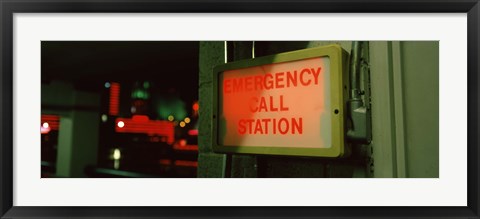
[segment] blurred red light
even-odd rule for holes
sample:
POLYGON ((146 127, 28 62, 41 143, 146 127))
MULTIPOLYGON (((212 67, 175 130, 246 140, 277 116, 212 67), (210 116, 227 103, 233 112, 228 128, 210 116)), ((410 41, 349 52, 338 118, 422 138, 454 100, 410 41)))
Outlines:
POLYGON ((193 161, 181 160, 176 160, 174 163, 175 166, 193 167, 197 167, 198 165, 197 161, 193 161))
POLYGON ((132 118, 133 121, 138 122, 147 122, 149 121, 149 117, 145 115, 133 115, 132 118))
POLYGON ((41 133, 44 134, 48 133, 52 130, 59 130, 59 121, 60 117, 57 115, 41 115, 41 133), (48 124, 48 127, 44 127, 43 124, 46 123, 48 124))
POLYGON ((171 165, 171 160, 167 159, 160 159, 159 162, 161 165, 171 165))
POLYGON ((41 130, 41 134, 47 134, 51 131, 50 127, 44 128, 42 125, 41 130))
POLYGON ((163 136, 167 137, 167 143, 173 144, 174 140, 174 126, 173 122, 156 120, 140 121, 134 119, 126 118, 117 118, 115 123, 123 122, 124 124, 123 128, 119 127, 118 124, 115 128, 115 131, 121 133, 142 133, 150 135, 156 135, 163 136))
POLYGON ((189 130, 188 133, 189 135, 194 136, 198 136, 198 130, 196 129, 191 129, 193 130, 189 130))
POLYGON ((109 114, 115 116, 117 116, 119 112, 119 100, 120 94, 119 96, 120 90, 120 84, 115 82, 112 82, 110 86, 110 90, 109 107, 109 114))
POLYGON ((180 139, 182 140, 179 140, 179 145, 181 146, 185 146, 187 143, 188 142, 184 139, 180 139))
POLYGON ((173 147, 174 150, 185 151, 198 151, 198 145, 186 145, 182 146, 178 144, 175 144, 173 147))

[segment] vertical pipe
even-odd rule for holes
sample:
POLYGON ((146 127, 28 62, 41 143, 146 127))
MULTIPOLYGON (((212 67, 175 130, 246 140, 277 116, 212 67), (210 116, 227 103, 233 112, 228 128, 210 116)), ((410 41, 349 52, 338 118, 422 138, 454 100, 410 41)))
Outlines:
POLYGON ((255 41, 252 41, 252 58, 255 58, 255 41))
POLYGON ((226 41, 224 41, 224 63, 227 63, 228 61, 228 42, 226 41))
POLYGON ((350 75, 350 83, 351 91, 350 96, 351 100, 355 100, 360 99, 359 94, 360 96, 360 82, 359 84, 360 79, 359 74, 360 54, 360 42, 356 41, 355 40, 352 44, 351 58, 350 62, 351 66, 350 75))

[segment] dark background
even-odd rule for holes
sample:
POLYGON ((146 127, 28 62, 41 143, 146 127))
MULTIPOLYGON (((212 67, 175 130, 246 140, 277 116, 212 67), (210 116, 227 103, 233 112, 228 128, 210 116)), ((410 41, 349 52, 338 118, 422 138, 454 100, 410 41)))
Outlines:
POLYGON ((198 99, 198 48, 199 42, 179 41, 54 41, 43 41, 41 55, 41 77, 42 83, 48 83, 52 80, 60 80, 74 83, 75 89, 81 90, 99 92, 106 81, 116 81, 122 84, 133 83, 135 79, 139 81, 146 80, 151 81, 160 92, 174 92, 179 94, 181 99, 188 103, 198 99))
MULTIPOLYGON (((179 41, 41 41, 41 77, 42 87, 57 86, 61 84, 73 87, 73 93, 95 93, 90 97, 99 97, 99 106, 68 106, 75 98, 64 97, 54 92, 46 92, 42 94, 42 111, 51 111, 75 118, 69 112, 76 111, 85 115, 86 111, 99 113, 98 139, 97 163, 86 166, 84 170, 87 177, 123 177, 127 170, 130 177, 146 177, 138 174, 149 174, 148 177, 196 177, 197 150, 183 150, 176 147, 182 143, 197 148, 197 136, 189 135, 188 131, 196 128, 198 114, 192 113, 192 106, 198 101, 199 53, 199 42, 179 41), (162 115, 172 110, 175 114, 174 129, 174 144, 156 140, 163 136, 150 136, 146 132, 136 133, 119 133, 115 131, 115 118, 131 118, 135 115, 146 115, 152 121, 167 121, 167 116, 162 115), (109 113, 110 88, 114 81, 120 85, 119 100, 119 113, 114 115, 109 113), (114 149, 121 151, 122 156, 118 160, 120 165, 116 167, 112 158, 114 149), (183 127, 178 125, 186 116, 192 121, 183 127), (147 98, 134 97, 134 91, 141 91, 147 98), (140 101, 141 105, 137 105, 135 112, 130 109, 140 101), (104 117, 108 115, 108 119, 102 122, 100 115, 104 117), (183 162, 183 166, 174 163, 183 162), (55 104, 47 103, 47 99, 55 104), (158 110, 161 105, 164 110, 158 110)), ((42 135, 42 177, 57 177, 55 168, 64 164, 57 160, 58 130, 54 130, 42 135)), ((74 135, 89 138, 88 132, 73 130, 74 135)), ((89 127, 84 125, 78 130, 94 130, 95 126, 89 127)))

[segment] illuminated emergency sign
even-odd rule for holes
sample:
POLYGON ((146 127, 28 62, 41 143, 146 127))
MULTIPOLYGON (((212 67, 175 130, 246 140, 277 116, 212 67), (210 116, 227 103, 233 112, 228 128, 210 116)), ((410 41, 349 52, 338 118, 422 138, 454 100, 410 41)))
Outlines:
POLYGON ((346 73, 344 69, 346 53, 338 46, 334 45, 325 47, 302 50, 265 57, 229 63, 215 67, 214 91, 213 136, 214 150, 218 152, 310 156, 335 157, 341 156, 344 152, 344 112, 347 86, 346 73))

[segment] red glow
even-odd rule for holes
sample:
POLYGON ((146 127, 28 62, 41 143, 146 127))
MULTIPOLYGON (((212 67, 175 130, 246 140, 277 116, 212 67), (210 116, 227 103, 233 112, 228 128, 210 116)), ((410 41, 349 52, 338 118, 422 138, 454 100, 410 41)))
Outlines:
POLYGON ((60 117, 57 115, 41 115, 41 122, 40 124, 41 128, 41 132, 42 134, 46 134, 50 132, 52 130, 59 130, 59 121, 60 117), (42 127, 44 123, 48 123, 48 127, 46 128, 42 127))
POLYGON ((198 145, 182 145, 184 146, 177 144, 176 143, 173 147, 174 150, 187 151, 198 151, 198 145))
POLYGON ((41 134, 47 134, 51 131, 50 127, 47 128, 41 127, 41 134))
POLYGON ((118 125, 115 127, 115 131, 121 133, 142 133, 150 135, 158 135, 167 137, 167 143, 173 144, 174 140, 174 126, 173 122, 165 121, 154 120, 150 120, 144 121, 132 118, 133 119, 127 118, 116 118, 116 124, 121 121, 125 124, 121 129, 118 125))
POLYGON ((150 141, 153 142, 160 142, 160 138, 157 136, 152 136, 154 137, 150 137, 150 141))
POLYGON ((176 160, 174 163, 175 166, 193 167, 197 167, 198 166, 198 162, 196 161, 192 161, 180 160, 176 160))
POLYGON ((133 121, 138 122, 147 122, 149 121, 149 117, 145 115, 133 115, 132 118, 133 121))
POLYGON ((192 111, 192 116, 197 117, 198 117, 199 104, 197 100, 192 106, 193 112, 192 111))
POLYGON ((194 136, 198 136, 198 130, 196 129, 191 129, 193 130, 189 130, 188 133, 189 135, 194 136))
POLYGON ((120 88, 120 84, 115 82, 112 82, 110 88, 109 108, 109 114, 115 116, 117 116, 119 112, 119 98, 120 88))
POLYGON ((182 140, 179 140, 178 144, 183 147, 183 146, 187 145, 187 141, 184 139, 180 139, 182 140))
POLYGON ((167 159, 160 159, 159 162, 161 165, 171 165, 172 161, 171 163, 171 160, 167 159))

